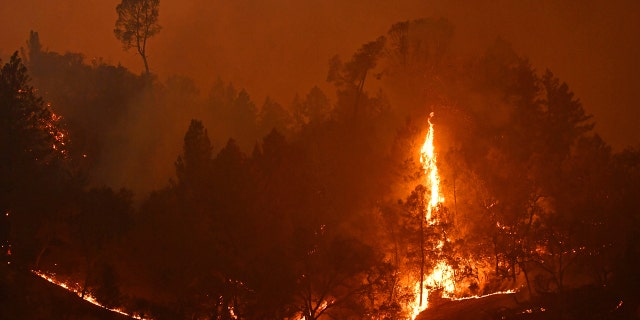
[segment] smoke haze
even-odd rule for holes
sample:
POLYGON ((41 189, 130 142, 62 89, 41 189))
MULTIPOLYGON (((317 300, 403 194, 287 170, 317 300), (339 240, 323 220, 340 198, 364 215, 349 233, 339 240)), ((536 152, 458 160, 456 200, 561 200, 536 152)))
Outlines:
MULTIPOLYGON (((529 58, 534 67, 540 71, 549 68, 562 80, 567 82, 587 111, 593 114, 598 124, 597 130, 616 150, 640 143, 636 124, 640 117, 640 82, 635 78, 640 72, 640 32, 640 3, 636 1, 582 1, 578 3, 547 1, 366 1, 306 1, 272 0, 209 1, 201 0, 182 1, 162 0, 160 10, 161 33, 150 40, 148 51, 151 68, 162 80, 175 73, 194 78, 202 93, 207 94, 211 85, 218 77, 248 91, 255 103, 260 106, 266 97, 270 96, 287 106, 296 93, 303 94, 316 84, 329 93, 333 91, 325 82, 329 59, 336 54, 346 58, 362 44, 384 34, 393 23, 424 17, 446 17, 455 28, 453 47, 459 52, 478 53, 499 36, 510 42, 518 53, 529 58)), ((106 63, 121 64, 134 71, 143 70, 142 63, 134 51, 124 52, 113 34, 116 0, 71 0, 55 2, 34 0, 19 1, 9 0, 0 9, 0 18, 3 24, 0 40, 3 45, 1 55, 5 61, 12 51, 24 46, 29 30, 38 31, 45 48, 54 51, 83 53, 88 61, 102 58, 106 63)))
MULTIPOLYGON (((113 32, 118 2, 144 6, 145 0, 6 0, 0 8, 0 198, 0 287, 14 294, 0 300, 0 318, 47 318, 46 313, 70 318, 76 308, 38 297, 51 295, 13 275, 33 271, 76 289, 102 304, 157 319, 361 319, 461 318, 452 314, 525 315, 541 318, 594 316, 627 319, 640 311, 640 240, 640 150, 639 111, 640 2, 627 0, 602 1, 362 0, 160 0, 159 31, 141 52, 125 51, 113 32)), ((152 18, 159 0, 150 4, 152 18)))

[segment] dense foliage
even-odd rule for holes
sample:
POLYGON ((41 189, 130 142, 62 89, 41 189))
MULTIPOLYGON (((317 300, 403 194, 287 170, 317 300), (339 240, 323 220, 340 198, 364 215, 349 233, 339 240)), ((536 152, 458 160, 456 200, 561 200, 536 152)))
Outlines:
POLYGON ((87 65, 80 54, 60 54, 43 50, 36 32, 31 34, 24 56, 36 88, 31 87, 25 66, 15 54, 0 73, 0 177, 1 238, 6 258, 26 267, 46 270, 78 282, 83 292, 91 293, 104 303, 160 319, 191 318, 226 319, 288 319, 303 316, 307 319, 407 319, 414 286, 406 278, 434 268, 441 259, 453 267, 460 297, 518 287, 530 298, 564 294, 570 289, 588 285, 612 288, 631 311, 640 302, 635 290, 640 284, 640 148, 615 152, 593 131, 595 123, 569 89, 549 71, 539 73, 503 40, 497 40, 484 54, 470 58, 458 56, 450 48, 454 28, 445 20, 422 19, 394 24, 387 35, 365 44, 347 61, 331 58, 328 81, 336 86, 335 102, 317 86, 285 107, 269 98, 258 108, 245 91, 219 80, 203 95, 189 78, 175 76, 162 80, 97 61, 87 65), (444 199, 437 210, 438 224, 421 225, 425 187, 417 158, 431 111, 438 134, 436 144, 444 199))

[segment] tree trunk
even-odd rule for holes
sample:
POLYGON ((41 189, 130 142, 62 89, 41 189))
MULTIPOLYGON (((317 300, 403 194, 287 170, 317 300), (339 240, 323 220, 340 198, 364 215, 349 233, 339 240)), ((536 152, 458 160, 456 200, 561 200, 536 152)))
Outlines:
POLYGON ((92 265, 91 260, 88 256, 88 255, 85 257, 86 261, 86 269, 85 278, 83 286, 81 293, 81 298, 85 299, 84 298, 87 291, 88 285, 90 279, 91 263, 92 265))
POLYGON ((420 274, 420 286, 419 307, 422 307, 423 298, 424 282, 424 267, 425 263, 424 242, 424 222, 425 218, 424 213, 420 212, 422 213, 419 215, 420 221, 420 253, 421 257, 420 274))
POLYGON ((47 250, 49 245, 49 241, 47 239, 47 241, 43 246, 37 256, 34 265, 34 269, 38 270, 39 269, 39 265, 42 257, 47 250))
POLYGON ((89 279, 90 277, 90 273, 89 269, 87 269, 83 286, 80 297, 84 299, 85 295, 87 291, 89 279))
POLYGON ((520 262, 520 266, 524 273, 526 283, 529 295, 529 299, 533 298, 532 297, 532 292, 530 284, 530 282, 527 270, 525 266, 524 267, 524 262, 520 262))
POLYGON ((368 71, 365 71, 357 87, 356 96, 354 106, 354 120, 358 119, 359 108, 360 98, 363 92, 363 89, 366 78, 368 71))
POLYGON ((140 53, 141 57, 142 57, 145 68, 145 75, 149 76, 150 72, 148 64, 146 55, 144 53, 140 53))

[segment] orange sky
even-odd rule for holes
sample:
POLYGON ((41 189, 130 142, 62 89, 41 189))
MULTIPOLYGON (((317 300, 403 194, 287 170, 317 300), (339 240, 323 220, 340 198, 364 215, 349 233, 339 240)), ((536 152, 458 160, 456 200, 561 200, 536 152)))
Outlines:
MULTIPOLYGON (((303 0, 161 0, 160 19, 163 30, 151 40, 148 48, 150 68, 162 78, 175 73, 194 77, 204 89, 218 76, 248 90, 258 105, 270 94, 286 106, 296 92, 304 94, 315 84, 323 84, 326 76, 328 59, 336 53, 348 58, 362 44, 386 33, 392 23, 424 17, 447 17, 455 27, 456 47, 465 50, 481 50, 498 35, 511 42, 519 54, 527 56, 538 70, 550 69, 576 93, 587 111, 595 115, 598 132, 617 149, 630 145, 640 146, 640 132, 637 128, 640 114, 640 1, 630 0, 599 1, 503 0, 494 1, 428 0, 303 0)), ((54 51, 82 52, 89 59, 99 57, 110 63, 120 63, 135 71, 142 71, 142 63, 134 52, 123 52, 112 31, 116 17, 115 8, 120 0, 4 0, 0 8, 0 55, 3 59, 24 44, 31 29, 38 31, 45 47, 54 51)))

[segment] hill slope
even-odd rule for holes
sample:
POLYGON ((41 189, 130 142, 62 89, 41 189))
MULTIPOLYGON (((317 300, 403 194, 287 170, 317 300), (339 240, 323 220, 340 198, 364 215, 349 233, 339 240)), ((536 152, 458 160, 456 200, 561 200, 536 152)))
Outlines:
POLYGON ((73 293, 57 286, 25 270, 7 265, 1 265, 0 270, 0 319, 57 319, 90 320, 96 319, 117 320, 125 320, 130 318, 99 307, 83 300, 73 293))
POLYGON ((525 301, 521 294, 498 294, 480 298, 455 301, 443 299, 441 303, 429 308, 420 314, 415 320, 442 320, 446 319, 467 320, 491 320, 495 319, 512 320, 521 320, 578 319, 582 320, 591 319, 640 319, 640 306, 634 297, 621 298, 620 294, 601 287, 586 286, 569 290, 562 296, 551 293, 537 296, 531 301, 525 301))

